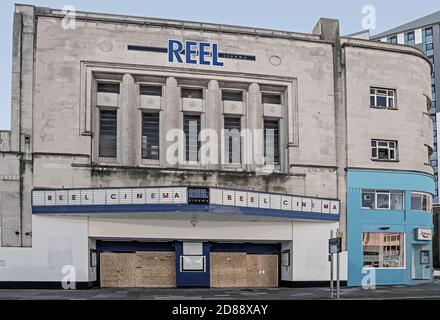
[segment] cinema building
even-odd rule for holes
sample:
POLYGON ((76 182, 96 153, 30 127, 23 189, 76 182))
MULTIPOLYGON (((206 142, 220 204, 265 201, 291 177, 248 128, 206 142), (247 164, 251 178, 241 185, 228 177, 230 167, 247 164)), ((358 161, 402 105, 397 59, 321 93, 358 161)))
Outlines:
POLYGON ((75 282, 75 287, 269 287, 325 284, 329 281, 328 242, 330 231, 342 233, 341 279, 353 286, 361 285, 366 274, 378 284, 411 284, 432 280, 432 222, 431 205, 435 179, 429 159, 433 151, 432 120, 427 111, 431 101, 431 63, 420 50, 406 46, 340 37, 338 20, 320 19, 312 33, 307 34, 243 27, 80 12, 70 19, 60 10, 17 4, 14 18, 12 90, 12 130, 0 133, 0 287, 60 287, 63 282, 75 282), (237 139, 224 132, 240 132, 237 139), (207 140, 215 148, 205 150, 207 140))

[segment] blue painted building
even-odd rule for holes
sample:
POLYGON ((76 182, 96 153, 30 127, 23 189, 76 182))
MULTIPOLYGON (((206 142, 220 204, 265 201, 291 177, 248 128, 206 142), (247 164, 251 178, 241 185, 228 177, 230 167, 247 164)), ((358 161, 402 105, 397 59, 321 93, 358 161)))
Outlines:
POLYGON ((397 284, 415 284, 421 281, 428 281, 432 279, 432 217, 430 210, 430 205, 434 191, 434 177, 427 174, 403 171, 369 170, 354 169, 348 170, 347 177, 348 182, 347 205, 347 223, 348 229, 347 248, 349 253, 348 260, 348 285, 357 286, 370 283, 367 275, 374 276, 376 285, 397 284), (371 270, 375 270, 375 275, 371 275, 371 270))

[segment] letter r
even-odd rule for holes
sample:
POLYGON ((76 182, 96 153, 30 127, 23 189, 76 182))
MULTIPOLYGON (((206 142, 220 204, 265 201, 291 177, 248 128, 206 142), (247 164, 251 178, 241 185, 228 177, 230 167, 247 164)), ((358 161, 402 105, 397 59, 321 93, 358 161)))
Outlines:
POLYGON ((181 41, 177 40, 170 40, 172 39, 168 40, 168 62, 172 63, 173 61, 174 63, 174 57, 175 57, 178 63, 183 63, 182 56, 181 58, 180 54, 183 50, 183 45, 181 41))

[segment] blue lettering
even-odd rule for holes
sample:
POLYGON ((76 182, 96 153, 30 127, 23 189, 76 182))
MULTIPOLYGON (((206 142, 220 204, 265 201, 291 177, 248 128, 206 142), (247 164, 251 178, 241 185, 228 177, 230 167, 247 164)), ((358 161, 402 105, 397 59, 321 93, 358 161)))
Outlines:
POLYGON ((219 61, 219 51, 218 44, 214 44, 207 42, 185 41, 185 43, 179 40, 174 40, 170 39, 168 42, 168 62, 172 63, 176 61, 179 63, 195 64, 206 65, 210 65, 223 67, 224 65, 223 61, 219 61), (182 54, 186 55, 183 59, 182 54), (197 59, 197 53, 199 56, 197 59))
POLYGON ((224 66, 224 63, 222 61, 218 61, 218 53, 219 55, 218 48, 218 44, 214 44, 212 45, 213 49, 213 65, 218 66, 224 66))
POLYGON ((186 63, 191 64, 197 64, 197 61, 191 57, 197 54, 197 51, 191 48, 196 45, 197 45, 197 42, 191 41, 186 41, 185 52, 186 59, 186 63))
POLYGON ((169 40, 168 43, 168 62, 174 62, 174 57, 175 57, 178 63, 183 63, 182 56, 181 58, 180 54, 183 50, 183 45, 181 41, 175 40, 169 40), (177 48, 176 46, 177 44, 177 48))
POLYGON ((209 51, 205 50, 210 47, 210 43, 202 42, 199 45, 200 50, 199 55, 199 63, 202 65, 210 65, 210 62, 206 60, 205 59, 206 56, 209 56, 209 51))

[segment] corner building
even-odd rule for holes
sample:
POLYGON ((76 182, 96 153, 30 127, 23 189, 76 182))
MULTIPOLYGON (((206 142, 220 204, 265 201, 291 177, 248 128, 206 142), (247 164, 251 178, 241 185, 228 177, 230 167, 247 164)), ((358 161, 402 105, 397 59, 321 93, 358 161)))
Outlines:
POLYGON ((350 285, 361 285, 364 271, 374 271, 377 284, 408 283, 432 279, 431 237, 432 223, 431 206, 434 189, 433 170, 428 161, 432 151, 432 120, 426 111, 431 99, 430 62, 417 48, 340 37, 338 21, 321 18, 311 34, 307 34, 222 25, 78 12, 72 22, 59 10, 17 4, 14 16, 12 110, 12 130, 0 134, 0 212, 1 216, 0 285, 16 287, 60 287, 63 281, 75 281, 76 288, 101 287, 269 287, 325 284, 329 280, 328 243, 330 232, 338 229, 343 233, 342 279, 350 285), (204 129, 210 129, 218 150, 209 153, 211 161, 203 161, 204 129), (176 141, 168 137, 176 129, 183 132, 178 162, 169 161, 176 141), (224 129, 253 133, 254 139, 224 137, 224 129), (235 150, 225 141, 236 141, 235 150), (266 162, 255 161, 264 154, 266 162))

